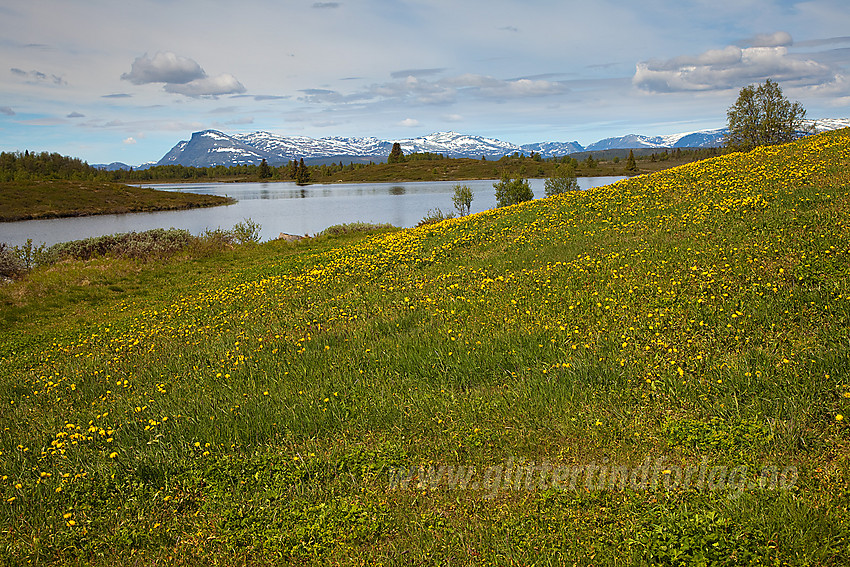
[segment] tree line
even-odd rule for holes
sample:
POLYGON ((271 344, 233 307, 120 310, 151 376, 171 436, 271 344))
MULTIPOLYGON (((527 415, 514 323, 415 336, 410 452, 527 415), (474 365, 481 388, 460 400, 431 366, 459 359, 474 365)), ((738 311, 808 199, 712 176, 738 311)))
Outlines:
POLYGON ((48 178, 74 180, 104 180, 103 172, 89 165, 80 159, 63 156, 57 153, 42 152, 38 153, 22 152, 0 152, 0 181, 4 182, 48 178))

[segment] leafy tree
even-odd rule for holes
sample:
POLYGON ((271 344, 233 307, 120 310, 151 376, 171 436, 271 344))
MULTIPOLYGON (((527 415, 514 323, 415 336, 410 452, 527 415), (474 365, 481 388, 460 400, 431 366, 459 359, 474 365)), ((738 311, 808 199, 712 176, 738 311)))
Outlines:
POLYGON ((552 177, 545 180, 545 192, 546 196, 550 196, 580 189, 577 180, 574 168, 571 164, 567 163, 561 165, 555 169, 552 177))
POLYGON ((497 207, 501 207, 515 204, 533 199, 533 193, 527 181, 521 177, 516 179, 511 179, 505 172, 500 181, 494 184, 497 207))
POLYGON ((633 150, 630 151, 626 164, 625 169, 627 171, 634 172, 638 170, 634 155, 633 150))
POLYGON ((400 143, 395 142, 392 147, 387 162, 388 164, 399 163, 404 162, 404 155, 401 148, 400 143))
POLYGON ((454 192, 453 201, 455 208, 458 212, 459 216, 463 217, 470 213, 471 203, 473 200, 473 193, 470 187, 466 185, 461 185, 459 184, 454 186, 454 192))
POLYGON ((802 122, 804 120, 806 111, 799 102, 791 103, 783 94, 778 84, 768 78, 763 84, 744 87, 740 92, 736 103, 727 110, 728 128, 729 132, 726 138, 726 146, 732 149, 748 151, 758 146, 778 144, 789 142, 798 137, 804 130, 802 122))
POLYGON ((594 168, 597 166, 597 162, 593 158, 592 154, 588 154, 586 158, 583 163, 588 168, 594 168))

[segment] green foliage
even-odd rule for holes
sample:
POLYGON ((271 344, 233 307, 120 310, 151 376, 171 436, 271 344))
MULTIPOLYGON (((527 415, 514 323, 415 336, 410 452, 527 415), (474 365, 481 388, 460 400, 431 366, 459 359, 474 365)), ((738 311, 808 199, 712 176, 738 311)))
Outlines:
POLYGON ((396 142, 393 145, 387 161, 388 164, 400 163, 405 160, 403 152, 401 148, 400 143, 396 142))
POLYGON ((237 224, 231 229, 208 229, 197 238, 192 241, 192 244, 198 245, 204 248, 209 248, 211 245, 213 249, 223 248, 259 242, 261 226, 249 218, 237 224))
POLYGON ((428 152, 417 152, 404 156, 403 162, 428 161, 435 161, 448 159, 445 155, 436 153, 428 152))
POLYGON ((305 164, 303 158, 301 158, 296 170, 295 177, 296 183, 299 185, 305 185, 309 183, 311 178, 310 170, 305 164))
POLYGON ((729 566, 751 564, 760 557, 759 548, 765 534, 760 534, 755 538, 750 538, 740 532, 726 515, 716 511, 698 512, 690 513, 685 509, 675 509, 657 517, 656 522, 646 528, 640 539, 642 560, 646 561, 653 565, 668 566, 690 565, 711 566, 729 566))
POLYGON ((353 223, 348 223, 332 225, 315 235, 319 237, 326 236, 334 236, 361 233, 369 233, 397 229, 393 225, 386 223, 378 223, 357 222, 353 223))
POLYGON ((258 177, 261 179, 267 179, 272 177, 272 172, 265 158, 263 158, 259 167, 258 172, 258 177))
POLYGON ((460 217, 462 217, 469 214, 471 208, 471 204, 473 200, 473 193, 470 187, 466 185, 461 185, 459 184, 454 186, 453 204, 460 217))
POLYGON ((26 271, 30 270, 39 265, 46 265, 53 262, 53 256, 45 244, 35 246, 32 239, 28 238, 26 243, 21 246, 15 246, 12 251, 22 262, 26 271))
POLYGON ((549 178, 545 181, 545 192, 546 196, 551 196, 572 191, 575 191, 580 189, 572 164, 566 163, 558 166, 553 176, 549 178))
POLYGON ((4 152, 0 153, 0 182, 19 181, 47 178, 73 180, 86 180, 105 179, 105 174, 99 170, 90 166, 80 159, 62 156, 57 153, 42 152, 38 154, 27 151, 23 153, 17 152, 8 153, 4 152))
POLYGON ((761 449, 773 439, 768 425, 762 420, 737 420, 730 422, 715 416, 706 421, 689 419, 668 422, 665 428, 666 435, 671 444, 683 447, 690 451, 703 454, 722 455, 734 454, 738 456, 748 451, 761 449))
POLYGON ((258 243, 260 242, 260 237, 261 225, 250 218, 245 219, 245 220, 235 224, 232 230, 234 241, 239 244, 258 243))
POLYGON ((49 266, 63 260, 86 260, 106 256, 120 257, 146 261, 166 258, 194 244, 195 248, 218 249, 238 244, 259 243, 261 226, 249 218, 238 223, 230 230, 215 229, 206 231, 200 237, 194 237, 185 229, 153 229, 148 231, 113 234, 59 243, 49 247, 43 245, 35 246, 30 238, 25 245, 11 248, 4 243, 0 243, 0 276, 9 277, 20 277, 38 266, 49 266))
POLYGON ((230 198, 213 195, 203 195, 185 192, 166 191, 122 185, 107 181, 76 181, 57 179, 35 179, 27 181, 16 181, 0 183, 0 220, 5 221, 101 214, 115 214, 164 210, 172 210, 221 205, 233 202, 230 198))
POLYGON ((454 213, 452 212, 444 213, 439 207, 434 209, 429 209, 425 216, 417 224, 417 226, 421 226, 438 223, 444 220, 454 218, 454 213))
POLYGON ((638 168, 635 159, 633 150, 630 149, 626 164, 625 170, 629 172, 636 172, 638 168))
POLYGON ((163 258, 189 245, 192 239, 191 234, 187 230, 173 229, 157 229, 141 232, 135 232, 107 235, 61 243, 51 246, 46 252, 46 256, 58 260, 66 258, 85 260, 110 254, 131 258, 142 259, 163 258))
POLYGON ((786 143, 798 137, 803 129, 802 122, 805 117, 806 111, 799 102, 792 103, 784 96, 780 86, 768 78, 763 84, 746 86, 741 90, 735 104, 727 110, 727 124, 729 132, 726 139, 726 146, 737 150, 748 151, 758 146, 786 143))
POLYGON ((516 204, 533 199, 533 193, 526 179, 522 178, 510 179, 507 175, 503 175, 500 181, 494 184, 497 207, 502 207, 516 204))
POLYGON ((17 277, 26 271, 26 265, 16 253, 14 249, 9 247, 6 243, 0 243, 0 277, 5 278, 12 278, 17 277))

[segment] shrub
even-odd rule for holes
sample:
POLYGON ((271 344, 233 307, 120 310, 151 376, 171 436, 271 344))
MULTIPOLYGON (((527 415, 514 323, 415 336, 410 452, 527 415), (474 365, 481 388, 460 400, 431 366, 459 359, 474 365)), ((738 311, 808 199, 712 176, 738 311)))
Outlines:
POLYGON ((45 243, 35 247, 30 237, 25 244, 21 246, 15 246, 12 251, 22 262, 26 271, 30 270, 35 267, 41 265, 48 265, 53 263, 55 259, 53 254, 51 254, 45 243))
POLYGON ((526 179, 522 178, 512 179, 507 175, 503 175, 500 181, 494 184, 497 207, 509 206, 533 199, 533 193, 526 179))
POLYGON ((370 232, 382 230, 396 229, 393 225, 386 223, 374 223, 356 222, 354 223, 348 223, 333 225, 318 233, 317 236, 332 236, 362 232, 370 232))
POLYGON ((18 276, 26 270, 24 263, 6 243, 0 243, 0 277, 7 278, 13 278, 18 276))
POLYGON ((188 246, 193 238, 187 230, 170 228, 172 229, 155 229, 138 233, 134 232, 96 237, 57 244, 49 248, 46 252, 50 257, 57 259, 70 258, 86 260, 95 257, 109 254, 138 259, 162 258, 188 246))
POLYGON ((461 217, 470 214, 471 204, 473 200, 473 193, 470 187, 466 185, 461 185, 459 184, 454 186, 454 192, 453 201, 455 208, 461 217))
POLYGON ((566 193, 572 191, 576 191, 580 189, 575 173, 575 171, 571 164, 563 164, 556 169, 552 177, 545 181, 545 192, 546 196, 552 196, 558 194, 566 193))
POLYGON ((254 222, 252 219, 248 218, 241 222, 236 224, 233 228, 229 230, 218 228, 212 230, 208 229, 198 237, 206 242, 208 244, 218 244, 222 247, 238 244, 257 243, 260 241, 260 236, 261 224, 254 222))
POLYGON ((454 213, 446 213, 442 212, 439 208, 428 210, 426 216, 422 218, 416 226, 421 226, 438 223, 444 220, 454 218, 454 213))
POLYGON ((242 222, 238 223, 233 227, 232 231, 235 241, 240 244, 257 243, 260 241, 260 236, 261 224, 254 222, 252 219, 248 218, 242 222))

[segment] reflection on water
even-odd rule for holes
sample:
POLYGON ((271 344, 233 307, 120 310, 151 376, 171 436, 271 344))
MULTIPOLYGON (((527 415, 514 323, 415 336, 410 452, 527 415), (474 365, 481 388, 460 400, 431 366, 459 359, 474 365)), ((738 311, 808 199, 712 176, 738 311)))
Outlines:
MULTIPOLYGON (((237 199, 237 203, 226 206, 178 211, 108 215, 0 223, 0 241, 13 245, 23 245, 29 237, 37 244, 47 244, 122 232, 141 231, 157 228, 183 228, 197 235, 207 229, 228 228, 249 217, 262 226, 261 236, 264 240, 275 238, 282 232, 292 234, 314 234, 332 225, 359 221, 391 224, 401 227, 415 226, 431 209, 439 208, 446 212, 453 210, 452 198, 456 184, 467 184, 473 191, 472 213, 495 208, 494 179, 438 182, 336 184, 300 186, 291 183, 222 183, 154 185, 157 189, 228 196, 237 199)), ((579 178, 579 186, 584 189, 613 183, 623 177, 579 178)), ((544 196, 544 179, 530 179, 529 183, 537 199, 544 196)))

